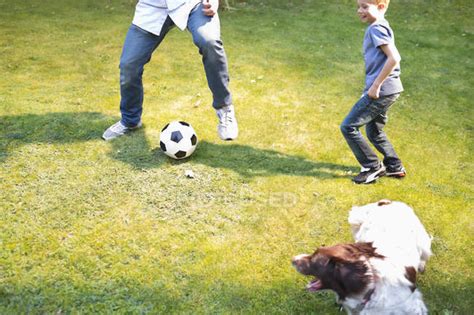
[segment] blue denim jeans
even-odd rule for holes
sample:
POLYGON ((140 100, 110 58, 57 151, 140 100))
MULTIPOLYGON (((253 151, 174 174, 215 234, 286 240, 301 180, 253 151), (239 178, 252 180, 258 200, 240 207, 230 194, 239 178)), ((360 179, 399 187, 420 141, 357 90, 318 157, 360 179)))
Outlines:
MULTIPOLYGON (((145 64, 149 62, 153 53, 160 44, 170 29, 176 26, 168 15, 159 36, 150 33, 132 24, 127 33, 120 61, 120 85, 121 97, 120 108, 122 117, 121 121, 125 126, 130 127, 136 126, 141 119, 143 102, 143 87, 142 78, 145 64)), ((217 109, 232 104, 232 98, 228 87, 229 79, 226 56, 220 36, 220 23, 218 15, 211 17, 205 16, 202 11, 202 4, 198 4, 192 11, 189 16, 187 28, 191 32, 194 44, 198 47, 201 55, 209 87, 213 95, 213 107, 217 109)))
POLYGON ((384 96, 377 99, 371 99, 368 95, 364 94, 360 100, 355 104, 340 126, 341 131, 359 163, 365 168, 373 168, 378 166, 379 160, 377 156, 362 135, 359 128, 365 125, 367 138, 384 157, 383 161, 385 166, 392 168, 397 168, 401 166, 401 162, 383 129, 388 120, 387 111, 400 95, 400 93, 384 96))

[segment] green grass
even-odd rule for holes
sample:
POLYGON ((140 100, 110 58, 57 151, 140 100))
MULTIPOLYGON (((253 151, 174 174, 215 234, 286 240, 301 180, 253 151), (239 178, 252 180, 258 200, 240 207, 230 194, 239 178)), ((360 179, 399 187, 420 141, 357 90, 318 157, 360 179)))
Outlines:
POLYGON ((413 207, 433 238, 433 256, 418 283, 432 314, 472 314, 474 307, 473 125, 474 11, 471 1, 393 1, 387 17, 394 28, 402 58, 402 78, 406 91, 391 111, 387 131, 410 174, 403 182, 384 178, 374 185, 356 187, 350 180, 358 166, 337 128, 362 90, 363 72, 361 45, 364 28, 355 15, 355 1, 230 1, 236 10, 221 12, 222 31, 229 62, 232 88, 241 130, 239 140, 230 144, 219 141, 215 132, 216 122, 200 59, 188 33, 172 31, 145 70, 145 129, 108 144, 99 139, 102 131, 119 118, 118 61, 124 36, 133 15, 133 1, 118 0, 76 1, 0 1, 0 314, 155 313, 289 313, 338 314, 331 293, 311 294, 303 290, 308 279, 296 273, 289 264, 291 256, 320 246, 351 241, 347 217, 351 205, 361 205, 384 198, 404 201, 413 207), (183 162, 170 161, 158 150, 160 128, 173 119, 187 120, 195 127, 201 142, 193 157, 183 162), (188 180, 183 173, 191 168, 197 177, 188 180))

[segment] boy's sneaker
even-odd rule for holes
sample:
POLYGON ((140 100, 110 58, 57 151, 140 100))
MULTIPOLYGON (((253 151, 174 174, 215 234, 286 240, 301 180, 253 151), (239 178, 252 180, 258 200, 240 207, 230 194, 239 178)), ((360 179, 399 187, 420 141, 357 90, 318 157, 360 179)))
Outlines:
POLYGON ((237 138, 238 134, 238 126, 233 105, 228 105, 230 106, 225 106, 219 109, 216 109, 216 113, 219 120, 218 127, 217 125, 217 130, 219 137, 223 140, 233 140, 237 138))
POLYGON ((391 167, 387 167, 386 170, 386 176, 397 178, 404 178, 406 175, 406 171, 404 167, 402 166, 400 166, 395 168, 391 167))
POLYGON ((378 167, 374 168, 366 169, 368 168, 362 168, 360 173, 355 177, 354 176, 353 181, 357 184, 368 184, 374 182, 379 178, 385 175, 386 170, 383 164, 381 162, 378 167))
POLYGON ((128 133, 141 127, 142 127, 142 122, 140 121, 136 126, 132 127, 127 127, 122 124, 121 121, 119 121, 111 126, 103 133, 102 138, 103 139, 107 141, 111 140, 124 135, 128 133))

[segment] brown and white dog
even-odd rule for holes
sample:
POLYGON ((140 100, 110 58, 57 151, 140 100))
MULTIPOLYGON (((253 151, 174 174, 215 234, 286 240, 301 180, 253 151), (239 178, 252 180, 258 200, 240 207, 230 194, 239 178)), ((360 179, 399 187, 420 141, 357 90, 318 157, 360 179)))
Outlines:
POLYGON ((416 287, 416 278, 417 272, 422 272, 428 259, 431 255, 431 239, 412 209, 404 203, 381 200, 381 201, 360 207, 355 207, 350 211, 349 220, 356 243, 348 244, 343 244, 327 247, 320 247, 311 255, 302 254, 294 257, 292 261, 297 271, 305 275, 312 275, 316 278, 308 284, 307 289, 313 291, 328 289, 333 290, 337 295, 337 300, 349 314, 373 315, 394 314, 428 314, 420 292, 416 287))

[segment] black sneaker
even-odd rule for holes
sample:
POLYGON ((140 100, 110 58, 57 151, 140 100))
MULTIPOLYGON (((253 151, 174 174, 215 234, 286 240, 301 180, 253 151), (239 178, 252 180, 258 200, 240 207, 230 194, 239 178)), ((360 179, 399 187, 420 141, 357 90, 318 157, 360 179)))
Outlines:
POLYGON ((379 178, 385 175, 386 170, 382 163, 378 166, 379 167, 369 169, 365 169, 363 168, 361 172, 355 177, 354 176, 353 181, 357 184, 368 184, 374 182, 379 178))
POLYGON ((404 167, 402 166, 400 166, 395 168, 391 167, 387 167, 386 170, 386 176, 392 177, 395 178, 404 178, 406 175, 406 171, 404 167))

